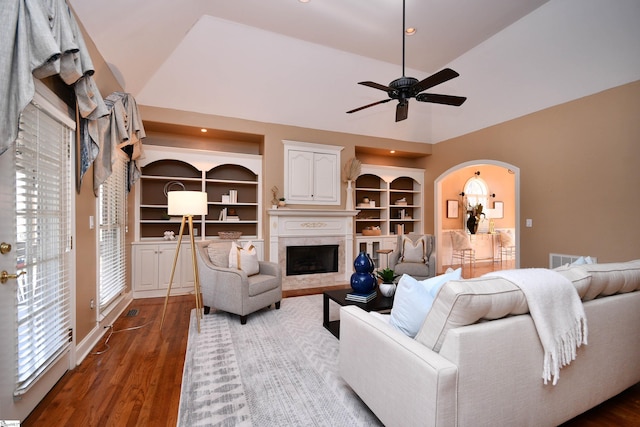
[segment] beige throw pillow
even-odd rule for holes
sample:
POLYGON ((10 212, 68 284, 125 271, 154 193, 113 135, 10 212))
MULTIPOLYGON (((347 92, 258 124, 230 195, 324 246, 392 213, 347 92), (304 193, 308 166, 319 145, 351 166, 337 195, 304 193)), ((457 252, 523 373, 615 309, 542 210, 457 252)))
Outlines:
POLYGON ((243 247, 234 242, 232 244, 229 253, 229 268, 235 268, 244 271, 249 276, 254 275, 259 273, 259 265, 256 248, 253 245, 251 241, 247 241, 243 247))
POLYGON ((409 238, 404 235, 402 243, 402 251, 401 262, 409 262, 424 263, 426 258, 426 242, 424 237, 422 237, 415 243, 409 238))
POLYGON ((217 267, 228 268, 229 266, 229 256, 230 242, 211 242, 207 247, 207 251, 209 258, 213 265, 217 267))

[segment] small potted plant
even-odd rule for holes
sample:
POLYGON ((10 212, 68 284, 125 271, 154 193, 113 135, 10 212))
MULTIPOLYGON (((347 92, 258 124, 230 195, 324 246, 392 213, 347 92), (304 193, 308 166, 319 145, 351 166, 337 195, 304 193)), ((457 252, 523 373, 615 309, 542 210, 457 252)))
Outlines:
POLYGON ((286 202, 284 197, 280 197, 282 198, 279 198, 278 205, 279 207, 283 207, 286 206, 286 202))
POLYGON ((391 297, 395 292, 396 286, 394 281, 398 276, 393 269, 387 267, 387 268, 380 270, 376 270, 376 276, 383 281, 379 286, 380 292, 386 297, 391 297))

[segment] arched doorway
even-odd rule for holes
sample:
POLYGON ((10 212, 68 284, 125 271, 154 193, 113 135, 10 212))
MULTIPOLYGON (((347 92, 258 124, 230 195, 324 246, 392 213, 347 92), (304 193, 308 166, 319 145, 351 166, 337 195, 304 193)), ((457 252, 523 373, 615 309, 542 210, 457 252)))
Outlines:
MULTIPOLYGON (((437 251, 437 272, 443 272, 452 260, 450 231, 459 230, 469 233, 466 225, 469 200, 462 194, 470 181, 477 178, 487 189, 483 216, 490 220, 496 231, 507 231, 513 233, 516 245, 515 260, 511 265, 518 269, 520 262, 520 223, 519 219, 520 171, 517 166, 494 160, 482 159, 462 163, 447 170, 434 181, 435 228, 437 251)), ((488 220, 477 235, 469 237, 480 250, 478 262, 493 262, 496 257, 496 236, 489 234, 488 220)), ((478 199, 474 193, 474 204, 480 203, 483 199, 478 199)))

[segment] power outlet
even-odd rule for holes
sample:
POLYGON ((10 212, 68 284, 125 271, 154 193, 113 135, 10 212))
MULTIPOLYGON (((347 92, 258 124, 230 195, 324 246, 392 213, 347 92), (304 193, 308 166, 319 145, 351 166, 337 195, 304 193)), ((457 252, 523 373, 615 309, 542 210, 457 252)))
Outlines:
POLYGON ((532 223, 533 225, 532 219, 526 219, 525 221, 525 225, 527 228, 531 228, 533 226, 532 223))

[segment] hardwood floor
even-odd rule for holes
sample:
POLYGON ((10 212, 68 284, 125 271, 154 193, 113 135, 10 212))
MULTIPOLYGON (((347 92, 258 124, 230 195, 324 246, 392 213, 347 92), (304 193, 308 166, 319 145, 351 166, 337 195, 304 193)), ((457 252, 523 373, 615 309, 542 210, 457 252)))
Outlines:
POLYGON ((194 305, 194 297, 190 295, 170 298, 162 335, 159 330, 164 298, 134 300, 129 309, 138 309, 137 316, 126 316, 127 312, 114 323, 114 331, 106 346, 100 344, 93 351, 102 353, 89 355, 80 366, 65 375, 25 421, 22 426, 176 426, 183 366, 186 349, 189 314, 194 305))
MULTIPOLYGON (((84 427, 103 426, 176 426, 182 373, 186 349, 189 314, 194 305, 193 295, 171 297, 162 334, 159 329, 164 298, 134 300, 129 309, 138 309, 138 315, 127 316, 128 310, 114 323, 114 332, 108 340, 108 348, 101 343, 93 351, 102 353, 89 355, 80 366, 66 374, 25 421, 21 426, 80 426, 84 427)), ((626 391, 563 425, 567 427, 582 426, 640 426, 640 383, 626 391)), ((463 271, 463 277, 475 277, 498 268, 500 264, 479 264, 472 270, 466 267, 463 271)), ((324 287, 300 292, 285 293, 285 297, 322 292, 324 287)))

